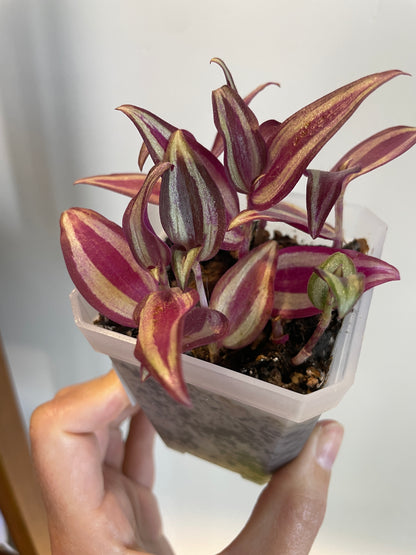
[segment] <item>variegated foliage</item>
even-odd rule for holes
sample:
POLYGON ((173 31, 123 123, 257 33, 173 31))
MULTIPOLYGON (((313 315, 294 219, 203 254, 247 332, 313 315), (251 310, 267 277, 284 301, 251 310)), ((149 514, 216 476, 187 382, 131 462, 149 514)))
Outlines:
POLYGON ((237 350, 255 340, 270 318, 293 319, 319 313, 325 314, 337 307, 341 316, 349 311, 363 291, 387 281, 399 279, 398 271, 387 263, 359 253, 343 250, 342 211, 346 187, 354 179, 388 162, 409 149, 416 141, 416 128, 401 126, 379 132, 354 147, 328 171, 310 169, 309 164, 320 150, 371 93, 384 83, 405 73, 395 70, 372 74, 345 85, 304 107, 282 122, 273 118, 260 123, 249 106, 252 99, 272 82, 261 85, 244 98, 240 96, 230 71, 222 60, 214 58, 224 72, 226 84, 212 92, 213 117, 217 132, 212 150, 207 149, 188 131, 179 129, 145 109, 126 104, 119 108, 133 123, 143 139, 138 173, 100 175, 76 181, 105 188, 131 197, 121 227, 91 210, 75 207, 63 213, 61 220, 61 240, 64 257, 74 283, 86 300, 101 313, 123 325, 139 327, 135 355, 142 364, 143 376, 150 374, 176 399, 185 404, 190 403, 182 373, 181 352, 208 343, 213 357, 221 346, 237 350), (253 228, 268 221, 282 222, 316 237, 332 241, 333 247, 301 246, 279 250, 273 240, 252 249, 253 228), (211 260, 221 248, 232 252, 237 262, 220 278, 209 299, 202 279, 201 262, 211 260), (304 174, 307 178, 305 211, 291 203, 286 198, 304 174), (148 203, 159 205, 159 215, 167 240, 155 234, 148 213, 148 203), (149 156, 154 164, 148 173, 141 173, 149 156), (327 219, 334 208, 335 226, 328 225, 327 219), (246 197, 246 209, 239 208, 242 195, 246 197), (175 277, 175 283, 168 277, 170 269, 175 277))

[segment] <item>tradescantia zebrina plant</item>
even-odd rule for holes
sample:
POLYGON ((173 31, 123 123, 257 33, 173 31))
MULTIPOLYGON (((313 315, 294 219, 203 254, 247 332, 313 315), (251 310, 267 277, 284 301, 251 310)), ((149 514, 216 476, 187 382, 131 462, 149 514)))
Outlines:
POLYGON ((398 271, 387 263, 362 253, 343 248, 343 201, 346 188, 352 180, 382 165, 408 150, 416 141, 416 128, 400 126, 381 131, 353 148, 328 171, 310 169, 309 164, 318 152, 375 89, 404 72, 393 70, 369 75, 344 86, 306 106, 281 123, 274 119, 259 123, 249 105, 253 97, 270 83, 260 86, 245 98, 240 96, 230 72, 221 59, 213 59, 224 71, 226 84, 212 93, 213 116, 218 135, 211 150, 201 145, 190 132, 173 126, 147 110, 131 105, 118 107, 135 125, 144 142, 139 157, 140 172, 149 155, 154 164, 148 173, 96 176, 76 182, 100 186, 131 197, 120 226, 90 209, 72 208, 63 213, 61 219, 61 244, 68 270, 79 292, 100 313, 121 325, 138 328, 135 355, 141 364, 143 379, 150 374, 180 403, 191 404, 181 370, 181 353, 202 345, 209 345, 211 360, 215 363, 220 348, 239 349, 255 341, 270 320, 274 342, 289 340, 282 332, 281 321, 321 314, 317 328, 308 342, 293 359, 294 366, 306 360, 336 310, 340 319, 350 311, 364 290, 400 277, 398 271), (267 222, 283 222, 324 241, 326 246, 307 245, 279 248, 273 238, 253 247, 253 231, 267 222), (222 249, 231 252, 236 261, 220 278, 208 297, 201 272, 201 263, 212 259, 222 249), (301 209, 287 201, 286 197, 305 174, 307 209, 301 209), (148 203, 159 204, 160 222, 167 237, 159 237, 152 227, 148 214, 148 203), (327 220, 332 208, 335 215, 335 225, 329 225, 327 220))

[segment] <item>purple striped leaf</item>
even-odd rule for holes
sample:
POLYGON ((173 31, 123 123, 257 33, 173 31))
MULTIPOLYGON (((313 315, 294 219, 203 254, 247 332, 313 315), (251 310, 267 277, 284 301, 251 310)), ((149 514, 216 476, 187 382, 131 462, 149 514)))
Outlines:
POLYGON ((391 70, 366 76, 340 88, 321 98, 298 111, 282 123, 274 140, 269 149, 269 166, 265 174, 260 176, 253 185, 249 198, 250 208, 261 209, 266 209, 279 202, 292 190, 316 154, 355 111, 367 96, 384 83, 395 77, 404 73, 398 70, 391 70))
POLYGON ((223 338, 228 331, 229 326, 227 318, 221 312, 205 307, 195 306, 186 314, 185 318, 183 334, 183 350, 188 351, 197 347, 217 342, 223 338))
POLYGON ((252 342, 262 330, 270 317, 273 305, 273 291, 276 269, 276 263, 278 250, 276 241, 268 241, 255 248, 235 263, 219 280, 215 286, 211 296, 210 307, 223 313, 229 321, 229 330, 227 335, 221 342, 224 346, 233 349, 238 349, 252 342))
POLYGON ((224 142, 224 164, 229 180, 239 192, 248 193, 252 182, 262 171, 266 162, 267 154, 265 144, 260 132, 257 118, 237 92, 225 85, 219 89, 213 91, 212 95, 214 118, 214 123, 224 142))
MULTIPOLYGON (((273 131, 276 131, 276 124, 279 124, 274 120, 270 120, 260 125, 260 131, 262 135, 265 140, 272 136, 274 137, 273 131)), ((267 83, 260 85, 245 97, 244 96, 244 101, 248 106, 256 95, 262 91, 267 87, 271 85, 275 85, 280 86, 278 82, 267 82, 267 83)), ((224 143, 221 135, 217 132, 211 151, 214 156, 219 157, 222 153, 224 149, 224 143)))
POLYGON ((413 146, 416 142, 416 127, 396 126, 384 130, 363 141, 344 155, 335 165, 332 171, 338 171, 355 166, 360 166, 360 171, 352 174, 345 179, 344 188, 353 179, 387 163, 405 152, 413 146))
MULTIPOLYGON (((238 91, 231 73, 224 61, 219 58, 214 58, 210 61, 219 65, 223 70, 226 81, 227 86, 238 94, 238 91)), ((243 99, 247 107, 255 97, 262 91, 267 87, 271 85, 275 85, 280 86, 280 84, 275 82, 268 82, 257 87, 252 91, 243 99)), ((217 132, 211 152, 217 157, 223 152, 224 148, 224 142, 221 134, 217 132)))
MULTIPOLYGON (((195 156, 197 156, 201 164, 205 167, 216 186, 220 191, 224 204, 226 215, 226 225, 240 212, 238 195, 235 189, 228 179, 223 166, 213 154, 196 140, 190 133, 187 133, 187 139, 195 156)), ((236 229, 225 234, 221 248, 225 250, 233 250, 237 249, 243 238, 240 230, 236 229)))
POLYGON ((153 188, 155 184, 165 172, 171 168, 170 163, 164 162, 153 167, 148 174, 143 186, 136 196, 131 200, 126 209, 123 216, 123 229, 133 255, 140 266, 150 271, 154 270, 155 277, 158 279, 160 275, 164 273, 171 260, 171 251, 165 242, 157 236, 149 220, 147 209, 149 200, 152 194, 153 188))
POLYGON ((276 136, 280 128, 281 123, 275 120, 271 119, 264 122, 260 125, 259 129, 262 136, 265 142, 267 150, 269 148, 276 136))
MULTIPOLYGON (((237 193, 233 186, 229 182, 222 165, 210 152, 198 143, 193 144, 194 152, 197 153, 201 160, 220 192, 224 203, 226 222, 226 227, 239 212, 239 201, 237 193)), ((237 250, 243 239, 243 235, 240 229, 234 229, 232 230, 226 230, 221 247, 224 250, 237 250)))
POLYGON ((258 86, 246 96, 244 97, 244 101, 248 106, 254 98, 261 92, 266 88, 273 85, 276 86, 280 87, 280 83, 271 81, 265 83, 258 86))
POLYGON ((82 208, 73 208, 64 212, 61 217, 61 246, 68 271, 76 287, 84 298, 100 313, 120 324, 131 327, 136 327, 134 312, 137 305, 152 291, 156 290, 157 283, 150 273, 140 267, 134 259, 127 242, 120 227, 94 211, 82 208))
MULTIPOLYGON (((86 184, 95 186, 109 190, 130 197, 134 197, 142 187, 146 178, 146 174, 128 173, 122 174, 113 174, 92 176, 77 180, 74 184, 86 184)), ((152 193, 149 198, 149 202, 156 205, 159 203, 160 181, 153 187, 152 193)))
POLYGON ((329 214, 342 192, 344 183, 353 173, 357 174, 360 170, 360 166, 355 166, 351 168, 338 171, 328 172, 317 170, 309 169, 305 172, 308 178, 306 189, 306 197, 309 232, 313 239, 320 236, 321 231, 329 214))
POLYGON ((227 86, 237 92, 237 89, 234 80, 230 71, 224 61, 217 57, 210 59, 210 63, 215 63, 219 65, 222 69, 226 80, 227 86))
POLYGON ((198 144, 189 132, 182 130, 178 130, 172 134, 166 153, 166 160, 172 164, 173 169, 163 175, 160 197, 160 214, 162 226, 175 248, 180 248, 187 251, 197 247, 201 247, 201 251, 198 257, 200 261, 212 258, 218 251, 223 241, 226 229, 226 212, 223 197, 198 153, 198 144))
POLYGON ((171 288, 150 293, 136 312, 136 317, 139 324, 135 355, 153 378, 158 381, 173 398, 185 405, 190 406, 190 402, 183 376, 181 360, 185 315, 194 307, 198 300, 198 296, 195 290, 184 292, 178 288, 171 288))
MULTIPOLYGON (((230 224, 229 229, 233 229, 238 226, 247 224, 257 220, 263 220, 277 222, 282 222, 290 225, 308 234, 308 219, 306 211, 296 205, 283 201, 277 205, 265 211, 248 210, 243 210, 230 224)), ((335 235, 335 231, 333 227, 325 223, 320 231, 319 236, 326 239, 334 239, 335 235)))
POLYGON ((124 105, 116 108, 129 117, 139 132, 154 163, 156 164, 163 161, 165 153, 171 134, 178 129, 147 110, 131 105, 124 105))
POLYGON ((330 247, 318 246, 300 246, 280 249, 275 280, 275 287, 273 315, 289 319, 306 317, 319 313, 318 309, 314 307, 309 298, 307 292, 308 281, 315 268, 319 266, 332 254, 339 252, 346 254, 354 262, 357 272, 364 275, 364 291, 389 281, 401 279, 398 270, 391 265, 379 259, 352 250, 342 249, 334 249, 330 247))
POLYGON ((145 163, 149 156, 149 151, 145 143, 143 142, 140 149, 138 159, 138 165, 140 170, 142 171, 145 163))

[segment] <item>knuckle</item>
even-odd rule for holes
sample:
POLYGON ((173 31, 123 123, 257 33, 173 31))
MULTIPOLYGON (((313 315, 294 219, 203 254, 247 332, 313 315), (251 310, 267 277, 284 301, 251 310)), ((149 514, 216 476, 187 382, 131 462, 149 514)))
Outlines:
POLYGON ((29 433, 32 443, 36 443, 39 438, 44 436, 46 431, 51 427, 56 420, 56 407, 53 400, 45 403, 37 407, 33 412, 31 416, 29 428, 29 433))

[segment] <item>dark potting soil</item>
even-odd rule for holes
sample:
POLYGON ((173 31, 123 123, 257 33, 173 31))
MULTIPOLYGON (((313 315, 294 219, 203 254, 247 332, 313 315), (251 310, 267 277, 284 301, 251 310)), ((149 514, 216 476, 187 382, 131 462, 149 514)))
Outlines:
MULTIPOLYGON (((320 315, 282 322, 283 333, 289 335, 287 343, 277 344, 271 341, 271 322, 268 323, 263 331, 253 343, 240 350, 221 349, 216 364, 244 374, 302 394, 310 393, 319 389, 325 384, 332 357, 332 352, 336 338, 342 324, 335 310, 331 322, 315 347, 311 356, 302 365, 294 366, 291 360, 307 342, 315 329, 320 315)), ((201 263, 203 277, 208 297, 218 279, 236 260, 229 251, 220 251, 211 261, 201 263)), ((101 315, 94 324, 133 337, 137 337, 137 329, 123 327, 101 315)), ((280 248, 297 245, 296 240, 288 236, 275 232, 274 239, 278 241, 280 248)), ((347 248, 367 253, 368 247, 366 241, 361 238, 343 246, 347 248)), ((195 349, 187 354, 210 362, 208 348, 204 346, 195 349)), ((265 230, 260 229, 256 235, 253 246, 270 238, 265 230)), ((171 285, 175 285, 174 276, 170 275, 171 285)))

